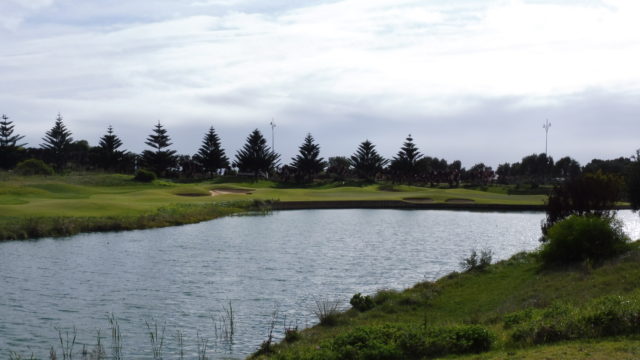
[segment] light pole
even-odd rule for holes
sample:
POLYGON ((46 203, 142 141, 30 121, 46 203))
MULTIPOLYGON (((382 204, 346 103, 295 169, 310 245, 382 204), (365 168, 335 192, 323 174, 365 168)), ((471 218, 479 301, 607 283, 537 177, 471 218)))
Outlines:
POLYGON ((550 123, 547 118, 546 121, 543 125, 543 127, 545 130, 545 155, 547 155, 548 145, 548 133, 550 126, 551 128, 551 123, 550 123))
POLYGON ((273 118, 272 117, 272 121, 270 123, 271 128, 272 132, 272 152, 276 153, 275 152, 275 148, 274 135, 274 130, 276 126, 276 125, 273 118))

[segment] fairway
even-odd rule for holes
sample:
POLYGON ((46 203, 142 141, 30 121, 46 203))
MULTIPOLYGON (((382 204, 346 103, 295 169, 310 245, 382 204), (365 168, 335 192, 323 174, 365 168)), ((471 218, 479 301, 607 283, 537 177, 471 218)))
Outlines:
POLYGON ((308 188, 278 188, 276 184, 269 181, 224 183, 203 182, 192 184, 182 184, 160 181, 149 184, 136 183, 127 175, 86 175, 82 176, 27 177, 7 177, 0 184, 0 218, 13 217, 91 217, 139 215, 155 211, 161 207, 177 204, 191 204, 216 203, 240 200, 273 200, 282 202, 295 201, 397 201, 440 203, 457 202, 476 204, 543 205, 546 197, 542 195, 510 195, 481 191, 456 188, 452 189, 430 188, 410 186, 395 186, 392 191, 380 190, 380 185, 348 186, 332 184, 308 188), (217 189, 234 189, 245 190, 238 192, 222 191, 214 197, 210 192, 217 189))

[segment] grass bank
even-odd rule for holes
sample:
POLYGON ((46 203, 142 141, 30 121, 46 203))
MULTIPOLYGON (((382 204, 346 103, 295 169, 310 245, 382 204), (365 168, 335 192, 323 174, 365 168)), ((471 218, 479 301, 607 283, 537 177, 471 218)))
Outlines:
POLYGON ((254 357, 260 359, 415 359, 442 357, 468 359, 628 359, 640 357, 640 245, 636 241, 631 252, 596 267, 585 264, 552 269, 542 268, 536 254, 517 254, 508 260, 492 265, 484 271, 474 271, 450 274, 434 282, 424 282, 404 291, 382 291, 371 295, 368 301, 359 300, 361 311, 354 308, 332 315, 320 325, 296 333, 277 345, 263 346, 263 353, 254 357))
POLYGON ((275 199, 278 209, 309 208, 372 207, 385 208, 466 208, 511 210, 516 209, 539 209, 546 197, 542 195, 509 195, 491 188, 487 191, 464 189, 430 188, 411 186, 397 186, 361 183, 328 183, 305 187, 292 187, 269 181, 250 182, 245 179, 226 178, 194 183, 181 183, 158 180, 151 183, 141 183, 133 181, 131 176, 112 174, 87 174, 41 177, 22 177, 0 172, 0 240, 33 238, 51 236, 64 236, 82 232, 137 229, 194 223, 247 210, 247 205, 275 199))

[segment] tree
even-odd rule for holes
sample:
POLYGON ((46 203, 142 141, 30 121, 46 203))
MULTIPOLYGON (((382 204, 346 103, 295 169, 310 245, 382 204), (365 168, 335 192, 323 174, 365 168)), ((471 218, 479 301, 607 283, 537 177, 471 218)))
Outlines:
POLYGON ((13 135, 14 129, 13 122, 3 113, 0 123, 0 168, 7 169, 13 168, 19 160, 18 152, 20 148, 24 147, 26 143, 20 144, 17 143, 25 137, 19 134, 13 135))
POLYGON ((45 135, 43 139, 44 143, 40 145, 44 149, 48 156, 47 156, 53 163, 56 170, 59 171, 63 170, 68 160, 68 155, 73 139, 71 136, 71 132, 65 127, 61 114, 58 114, 54 125, 45 135))
POLYGON ((203 172, 207 172, 211 177, 221 169, 229 168, 229 161, 221 144, 220 139, 212 126, 209 130, 205 135, 203 139, 202 144, 197 153, 193 157, 193 159, 203 172))
POLYGON ((157 124, 153 129, 153 133, 149 135, 145 144, 154 149, 155 150, 145 150, 142 155, 143 164, 150 170, 154 171, 158 177, 162 177, 167 175, 169 170, 177 166, 177 160, 175 155, 176 151, 168 149, 172 144, 170 138, 167 134, 167 130, 163 128, 159 120, 157 124))
POLYGON ((313 180, 314 176, 323 171, 326 165, 324 159, 319 157, 320 151, 320 146, 314 142, 314 139, 311 134, 307 134, 302 145, 299 148, 299 154, 292 158, 292 166, 295 172, 296 180, 298 181, 307 182, 313 180))
POLYGON ((468 170, 466 175, 468 180, 474 185, 488 185, 491 180, 495 174, 491 168, 482 163, 478 163, 473 166, 468 170))
POLYGON ((360 144, 355 154, 350 157, 351 163, 357 175, 361 178, 367 180, 373 180, 376 174, 382 171, 384 166, 386 165, 388 161, 378 154, 374 146, 369 140, 366 140, 360 144))
POLYGON ((348 157, 341 156, 334 157, 329 157, 326 171, 328 175, 333 176, 335 181, 343 181, 350 175, 350 171, 351 163, 348 157))
POLYGON ((620 199, 622 184, 622 180, 619 176, 612 174, 603 174, 601 171, 594 174, 588 173, 578 177, 567 180, 561 185, 555 186, 547 201, 546 214, 546 219, 542 226, 543 233, 546 234, 548 229, 558 222, 572 215, 576 215, 580 216, 589 215, 599 217, 613 217, 615 214, 615 203, 620 199))
POLYGON ((102 136, 99 141, 98 152, 98 159, 99 166, 106 170, 114 170, 122 159, 124 154, 123 152, 118 150, 122 145, 122 142, 116 134, 114 134, 112 126, 110 124, 107 129, 107 133, 102 136))
POLYGON ((528 178, 534 186, 545 182, 553 174, 554 166, 554 162, 552 158, 543 153, 539 154, 534 154, 524 157, 521 162, 519 168, 519 174, 528 178))
POLYGON ((510 173, 512 172, 511 165, 508 163, 502 163, 504 164, 499 164, 497 170, 496 169, 496 174, 498 177, 498 182, 502 184, 508 184, 510 178, 512 174, 510 173))
POLYGON ((416 162, 423 156, 413 142, 411 135, 409 134, 401 149, 391 161, 390 168, 392 175, 396 180, 403 181, 411 181, 417 174, 416 162))
POLYGON ((246 144, 237 153, 233 165, 238 168, 240 172, 247 172, 252 173, 255 180, 261 174, 266 176, 276 168, 278 160, 280 156, 272 151, 267 145, 267 141, 266 140, 258 129, 255 129, 247 138, 246 144))
POLYGON ((555 176, 563 179, 572 178, 579 176, 581 172, 581 168, 579 163, 574 159, 570 157, 566 156, 557 161, 554 166, 554 170, 555 176))
POLYGON ((626 178, 626 182, 629 200, 630 203, 633 210, 637 211, 640 210, 640 149, 636 151, 636 155, 632 157, 633 161, 629 167, 626 178))

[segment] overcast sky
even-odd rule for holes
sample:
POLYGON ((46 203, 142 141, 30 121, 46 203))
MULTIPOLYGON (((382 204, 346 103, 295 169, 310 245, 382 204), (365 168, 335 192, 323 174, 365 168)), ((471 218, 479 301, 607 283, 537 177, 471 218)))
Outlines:
POLYGON ((0 113, 6 113, 30 146, 38 146, 60 111, 75 139, 86 139, 94 146, 110 123, 129 151, 143 151, 145 138, 158 120, 167 128, 179 153, 193 154, 197 149, 207 128, 214 126, 231 158, 253 129, 259 128, 271 142, 270 119, 275 118, 275 147, 287 164, 308 131, 321 144, 322 156, 351 155, 362 140, 370 139, 385 157, 394 156, 409 132, 424 155, 461 160, 467 168, 480 161, 493 166, 503 162, 514 162, 529 154, 544 152, 545 134, 542 124, 549 118, 549 154, 556 159, 569 154, 583 164, 594 158, 610 158, 632 155, 640 143, 640 0, 490 1, 468 0, 345 0, 323 1, 281 0, 0 0, 0 113))

